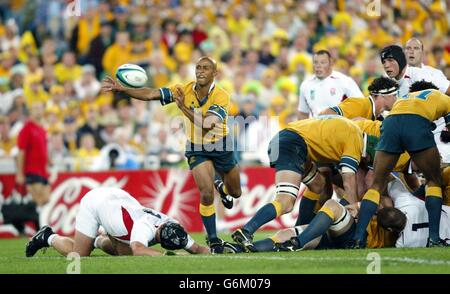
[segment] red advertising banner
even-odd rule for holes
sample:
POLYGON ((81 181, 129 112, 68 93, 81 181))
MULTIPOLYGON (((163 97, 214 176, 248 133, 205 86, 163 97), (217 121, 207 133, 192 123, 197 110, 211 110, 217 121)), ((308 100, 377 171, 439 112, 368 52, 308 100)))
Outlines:
MULTIPOLYGON (((144 206, 158 210, 178 220, 190 232, 203 232, 203 226, 198 212, 199 202, 199 193, 190 171, 185 169, 168 169, 166 170, 150 171, 146 170, 136 171, 117 171, 93 173, 62 173, 58 175, 57 179, 52 185, 50 202, 44 207, 41 213, 41 223, 50 225, 57 233, 65 235, 73 235, 76 215, 81 198, 90 190, 97 187, 117 187, 125 190, 133 196, 144 206)), ((232 230, 246 223, 256 212, 263 205, 273 200, 275 194, 274 173, 272 169, 264 167, 243 168, 241 173, 242 197, 235 201, 234 207, 230 210, 225 209, 223 216, 218 218, 218 230, 232 230)), ((298 213, 298 202, 293 212, 283 216, 265 226, 264 229, 279 229, 294 226, 298 213)), ((20 194, 15 186, 13 175, 0 175, 1 188, 0 195, 3 199, 20 194)))

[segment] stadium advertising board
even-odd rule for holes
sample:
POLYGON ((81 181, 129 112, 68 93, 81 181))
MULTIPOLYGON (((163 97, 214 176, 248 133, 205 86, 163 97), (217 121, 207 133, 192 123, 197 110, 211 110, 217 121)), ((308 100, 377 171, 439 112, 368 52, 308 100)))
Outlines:
MULTIPOLYGON (((169 169, 156 171, 145 170, 135 171, 120 171, 89 173, 60 173, 52 185, 51 200, 44 208, 41 215, 41 223, 49 224, 57 233, 65 235, 73 235, 76 216, 81 198, 90 190, 97 187, 116 187, 124 189, 136 198, 142 205, 156 209, 178 220, 191 232, 202 232, 203 226, 198 211, 200 197, 191 173, 184 169, 169 169)), ((274 172, 271 168, 259 167, 243 168, 241 174, 243 196, 235 202, 233 209, 224 211, 224 215, 218 218, 218 230, 231 230, 243 225, 248 219, 254 215, 259 208, 273 199, 274 195, 274 172)), ((0 179, 1 185, 1 196, 5 201, 10 197, 20 197, 21 191, 15 184, 13 175, 1 175, 0 179)), ((267 225, 262 229, 278 229, 292 226, 295 222, 298 212, 298 204, 296 204, 294 213, 285 215, 267 225)))

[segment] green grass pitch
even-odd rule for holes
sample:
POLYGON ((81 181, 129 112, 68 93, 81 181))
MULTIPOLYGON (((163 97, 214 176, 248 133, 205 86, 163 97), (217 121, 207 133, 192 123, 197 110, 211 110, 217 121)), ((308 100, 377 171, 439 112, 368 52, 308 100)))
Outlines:
MULTIPOLYGON (((329 250, 315 251, 245 254, 233 254, 209 256, 204 255, 149 257, 110 257, 96 249, 91 257, 82 258, 80 268, 82 273, 109 273, 194 274, 223 274, 227 273, 240 274, 260 274, 339 273, 349 273, 362 274, 367 273, 367 268, 374 269, 369 253, 376 252, 381 258, 380 269, 381 273, 393 274, 398 273, 419 273, 450 274, 450 250, 445 248, 421 248, 419 249, 389 249, 367 250, 329 250)), ((28 240, 23 238, 10 240, 6 239, 0 241, 0 273, 65 273, 71 261, 61 256, 53 249, 48 249, 44 254, 41 250, 32 258, 25 258, 24 253, 24 246, 28 240)), ((198 242, 204 244, 204 234, 192 234, 198 242)), ((256 235, 255 240, 268 236, 268 231, 256 235)), ((230 235, 221 235, 224 239, 231 240, 230 235)))

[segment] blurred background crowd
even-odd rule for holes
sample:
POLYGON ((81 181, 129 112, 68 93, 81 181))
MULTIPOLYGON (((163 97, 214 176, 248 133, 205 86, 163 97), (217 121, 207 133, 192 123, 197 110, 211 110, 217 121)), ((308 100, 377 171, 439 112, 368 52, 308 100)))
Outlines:
POLYGON ((16 137, 27 118, 32 104, 41 104, 36 111, 41 111, 48 137, 49 162, 57 171, 154 168, 185 165, 183 154, 185 137, 176 104, 162 108, 158 102, 146 103, 118 95, 106 95, 100 92, 100 81, 104 75, 113 75, 120 64, 133 63, 147 69, 150 86, 156 88, 194 80, 194 63, 203 55, 210 55, 219 62, 217 83, 231 93, 232 101, 230 115, 250 119, 248 124, 235 124, 231 127, 238 142, 246 142, 239 155, 243 164, 264 164, 267 158, 264 142, 296 117, 299 87, 302 81, 313 74, 312 52, 322 49, 329 50, 334 60, 334 69, 351 76, 365 94, 371 81, 383 73, 378 53, 383 46, 396 43, 403 46, 410 37, 417 36, 424 42, 425 63, 440 69, 450 78, 450 0, 381 0, 380 15, 367 14, 367 5, 374 1, 316 0, 231 0, 227 1, 213 0, 154 0, 22 0, 0 1, 0 171, 14 172, 14 156, 17 151, 16 137))

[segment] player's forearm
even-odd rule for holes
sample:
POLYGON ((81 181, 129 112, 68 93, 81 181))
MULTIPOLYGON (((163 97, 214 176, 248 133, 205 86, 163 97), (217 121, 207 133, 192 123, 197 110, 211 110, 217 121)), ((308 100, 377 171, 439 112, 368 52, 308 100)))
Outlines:
POLYGON ((136 242, 134 243, 132 243, 130 247, 131 247, 133 255, 134 256, 163 256, 163 253, 157 250, 150 248, 143 246, 145 245, 140 244, 136 244, 136 242))
POLYGON ((160 99, 161 95, 159 89, 149 88, 136 88, 138 89, 130 88, 124 88, 121 92, 133 98, 140 100, 147 101, 156 100, 160 99))
POLYGON ((344 173, 342 176, 343 180, 343 184, 346 196, 347 201, 350 203, 355 203, 358 201, 357 194, 356 174, 352 173, 344 173))
POLYGON ((209 248, 204 246, 202 246, 196 243, 195 243, 188 249, 186 249, 186 251, 192 254, 209 254, 210 252, 209 248))
POLYGON ((215 124, 213 123, 205 123, 205 121, 208 116, 204 116, 200 113, 195 113, 195 112, 184 105, 180 108, 183 113, 195 126, 200 128, 203 130, 208 131, 214 128, 215 124))

